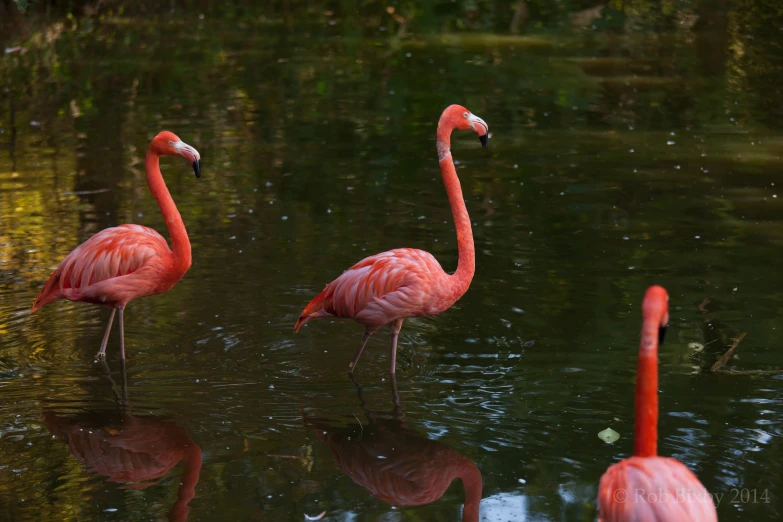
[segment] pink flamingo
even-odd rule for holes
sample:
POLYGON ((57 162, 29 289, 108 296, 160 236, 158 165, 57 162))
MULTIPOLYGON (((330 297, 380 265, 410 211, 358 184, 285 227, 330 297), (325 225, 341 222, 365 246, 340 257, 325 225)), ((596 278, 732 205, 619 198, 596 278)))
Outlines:
POLYGON ((162 131, 153 139, 147 152, 145 162, 148 185, 165 219, 172 241, 172 251, 162 236, 154 230, 140 225, 126 224, 104 230, 94 235, 71 252, 51 276, 34 302, 33 312, 58 299, 64 299, 108 306, 112 309, 97 358, 103 358, 116 310, 119 310, 120 346, 120 358, 125 361, 123 310, 131 300, 168 291, 178 282, 191 266, 191 245, 181 217, 162 177, 159 166, 159 156, 183 156, 193 167, 196 178, 200 177, 199 152, 170 132, 162 131))
POLYGON ((370 336, 382 326, 389 324, 391 329, 390 373, 395 374, 397 341, 404 319, 412 317, 434 316, 448 309, 467 291, 475 272, 475 253, 471 225, 450 150, 450 138, 452 130, 474 130, 485 149, 488 138, 488 125, 482 120, 460 105, 451 105, 444 110, 440 118, 436 135, 437 152, 441 171, 456 227, 459 257, 457 271, 451 276, 444 271, 434 256, 422 250, 406 248, 396 249, 365 258, 330 283, 305 308, 295 324, 296 331, 312 319, 329 317, 350 318, 365 326, 365 334, 348 368, 349 374, 353 371, 370 336))
POLYGON ((600 480, 598 500, 599 512, 598 522, 635 522, 658 521, 679 522, 716 522, 718 518, 712 498, 696 476, 682 463, 675 459, 657 456, 658 386, 658 344, 663 342, 665 328, 669 320, 667 291, 659 286, 652 286, 646 292, 643 303, 643 323, 638 361, 635 406, 636 414, 634 455, 609 467, 600 480))

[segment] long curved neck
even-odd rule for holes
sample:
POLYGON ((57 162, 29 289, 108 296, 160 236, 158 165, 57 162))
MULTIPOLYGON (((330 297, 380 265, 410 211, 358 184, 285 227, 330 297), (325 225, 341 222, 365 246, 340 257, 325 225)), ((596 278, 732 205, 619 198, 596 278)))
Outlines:
POLYGON ((463 509, 463 513, 462 522, 479 522, 479 511, 482 494, 482 479, 480 471, 474 462, 465 458, 465 462, 461 463, 457 471, 456 476, 462 480, 465 493, 465 503, 463 509))
POLYGON ((455 224, 459 257, 457 270, 451 275, 449 279, 454 291, 459 297, 467 291, 475 271, 475 250, 471 225, 460 184, 450 151, 450 137, 452 128, 441 120, 438 127, 436 138, 439 163, 444 183, 452 211, 455 224))
POLYGON ((643 323, 638 360, 635 402, 636 418, 634 455, 641 457, 653 457, 657 455, 658 390, 658 338, 660 323, 660 319, 646 315, 643 323))
POLYGON ((184 272, 191 266, 191 245, 182 218, 168 190, 162 176, 159 165, 159 155, 151 149, 147 151, 145 163, 148 187, 156 200, 166 223, 171 239, 173 252, 177 268, 184 272))

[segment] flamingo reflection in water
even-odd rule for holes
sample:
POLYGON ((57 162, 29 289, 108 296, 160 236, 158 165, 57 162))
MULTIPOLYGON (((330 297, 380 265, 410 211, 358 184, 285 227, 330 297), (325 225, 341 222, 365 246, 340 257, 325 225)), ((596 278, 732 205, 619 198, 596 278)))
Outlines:
POLYGON ((429 439, 410 428, 404 418, 397 391, 395 375, 391 374, 391 383, 394 403, 393 418, 378 418, 366 408, 361 393, 361 388, 357 386, 361 406, 365 410, 369 423, 364 425, 336 426, 327 421, 305 416, 305 424, 312 428, 317 438, 328 446, 339 468, 356 483, 365 489, 374 497, 395 506, 419 506, 434 502, 442 496, 455 478, 461 478, 465 492, 462 522, 478 522, 482 492, 482 476, 475 462, 440 443, 429 439))
MULTIPOLYGON (((166 475, 182 460, 184 468, 177 495, 177 501, 167 514, 170 521, 186 521, 190 509, 187 504, 194 498, 202 463, 201 449, 189 436, 186 430, 160 417, 144 417, 127 414, 127 391, 123 385, 123 399, 120 411, 102 412, 86 412, 76 415, 66 415, 51 406, 42 405, 42 418, 51 434, 68 444, 70 453, 92 471, 107 478, 111 481, 123 484, 122 489, 142 489, 158 484, 156 480, 166 475)), ((123 366, 123 384, 125 379, 123 366)))

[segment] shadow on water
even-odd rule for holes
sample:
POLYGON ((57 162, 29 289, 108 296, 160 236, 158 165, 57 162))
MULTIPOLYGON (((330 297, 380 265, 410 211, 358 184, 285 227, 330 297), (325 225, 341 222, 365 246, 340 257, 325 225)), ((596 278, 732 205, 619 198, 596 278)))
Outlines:
POLYGON ((186 429, 173 423, 165 417, 153 416, 142 416, 130 414, 132 407, 128 400, 126 371, 123 363, 121 392, 117 388, 110 374, 108 365, 104 362, 107 377, 111 382, 118 408, 113 411, 95 411, 64 412, 61 407, 41 401, 41 419, 51 434, 68 445, 69 452, 92 472, 120 485, 120 489, 140 490, 157 485, 179 462, 183 462, 183 473, 177 493, 177 500, 167 513, 170 521, 186 521, 190 509, 188 505, 195 495, 202 463, 201 448, 189 436, 186 429))

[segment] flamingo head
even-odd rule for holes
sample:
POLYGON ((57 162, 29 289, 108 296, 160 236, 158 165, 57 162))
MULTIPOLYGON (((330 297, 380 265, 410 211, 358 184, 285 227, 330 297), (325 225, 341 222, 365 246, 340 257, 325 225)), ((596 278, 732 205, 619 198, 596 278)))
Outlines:
POLYGON ((454 104, 445 109, 441 117, 441 123, 444 123, 444 119, 450 124, 452 128, 462 130, 473 130, 478 136, 482 144, 483 148, 487 148, 488 138, 488 125, 484 120, 470 112, 469 110, 462 106, 454 104))
POLYGON ((170 131, 162 131, 153 138, 150 148, 159 155, 163 155, 174 156, 178 155, 183 157, 193 167, 196 177, 200 178, 200 154, 195 148, 183 142, 180 138, 170 131))
POLYGON ((669 322, 668 304, 669 298, 667 291, 661 286, 655 285, 648 288, 645 294, 642 307, 643 315, 645 319, 650 318, 659 323, 659 344, 663 343, 667 326, 669 322))

